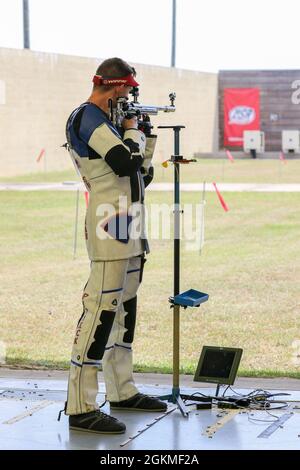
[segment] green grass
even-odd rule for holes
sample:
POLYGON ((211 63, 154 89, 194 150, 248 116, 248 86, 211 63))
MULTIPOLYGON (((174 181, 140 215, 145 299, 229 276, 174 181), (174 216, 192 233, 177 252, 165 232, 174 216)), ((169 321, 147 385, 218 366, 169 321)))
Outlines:
MULTIPOLYGON (((197 162, 186 165, 181 165, 181 181, 195 183, 205 181, 210 182, 214 181, 218 182, 235 183, 299 183, 300 160, 289 160, 287 164, 283 164, 280 160, 236 160, 233 164, 227 159, 199 159, 197 162)), ((171 165, 166 169, 160 165, 156 165, 156 181, 169 182, 173 182, 173 169, 171 165)))
MULTIPOLYGON (((226 159, 200 159, 195 163, 181 166, 181 173, 182 181, 189 182, 215 181, 219 182, 240 183, 299 183, 300 164, 300 160, 288 160, 285 165, 279 160, 237 160, 233 163, 226 159)), ((6 178, 1 178, 1 182, 49 182, 72 181, 80 180, 73 167, 70 166, 70 170, 66 170, 62 172, 42 172, 6 178)), ((173 179, 173 173, 171 164, 168 168, 164 168, 159 164, 155 164, 155 182, 171 182, 173 179)))
POLYGON ((10 177, 1 177, 0 180, 2 182, 14 182, 18 183, 22 182, 26 183, 45 182, 50 182, 73 181, 80 181, 80 179, 73 167, 68 170, 63 171, 41 172, 31 173, 10 177))
MULTIPOLYGON (((214 345, 240 347, 244 349, 239 375, 254 376, 281 376, 300 377, 300 365, 294 365, 293 341, 300 340, 300 294, 299 289, 300 253, 300 193, 225 193, 224 197, 230 209, 228 213, 224 212, 213 192, 207 195, 205 245, 201 255, 197 252, 185 250, 182 243, 182 268, 181 291, 192 287, 209 293, 211 299, 200 308, 183 310, 181 316, 181 371, 187 373, 194 373, 202 345, 214 345)), ((83 194, 80 200, 80 226, 77 257, 73 260, 73 243, 76 194, 68 192, 0 192, 1 221, 0 244, 1 267, 0 282, 0 340, 6 343, 8 364, 32 367, 67 368, 76 324, 81 312, 81 291, 89 274, 89 264, 84 245, 83 228, 85 205, 83 194)), ((168 240, 153 240, 151 244, 152 252, 148 257, 143 282, 139 292, 139 311, 135 341, 134 363, 136 371, 172 372, 172 311, 169 307, 168 298, 172 293, 172 242, 168 240)), ((148 193, 147 203, 171 202, 171 193, 148 193)), ((182 202, 197 202, 201 196, 195 193, 182 193, 182 202)))

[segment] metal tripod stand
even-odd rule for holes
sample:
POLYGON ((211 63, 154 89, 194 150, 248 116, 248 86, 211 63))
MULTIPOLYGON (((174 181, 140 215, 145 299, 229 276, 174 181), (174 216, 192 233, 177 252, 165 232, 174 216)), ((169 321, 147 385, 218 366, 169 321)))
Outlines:
POLYGON ((191 289, 180 294, 180 216, 183 212, 180 208, 180 164, 186 164, 195 161, 184 159, 180 154, 180 140, 179 138, 180 130, 186 126, 177 125, 175 126, 157 126, 161 129, 173 129, 174 135, 174 153, 170 160, 174 166, 174 262, 174 295, 168 299, 173 309, 173 386, 171 394, 159 397, 164 400, 177 404, 183 416, 187 417, 189 412, 183 400, 188 399, 199 401, 204 401, 203 398, 192 397, 188 395, 182 395, 180 392, 180 336, 180 308, 194 307, 198 307, 202 303, 208 300, 208 295, 197 290, 191 289))

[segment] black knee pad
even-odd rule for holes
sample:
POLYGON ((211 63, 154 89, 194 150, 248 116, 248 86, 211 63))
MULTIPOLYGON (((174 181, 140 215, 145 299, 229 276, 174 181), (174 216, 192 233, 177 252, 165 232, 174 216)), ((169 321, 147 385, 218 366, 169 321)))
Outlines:
POLYGON ((91 345, 88 351, 87 356, 89 359, 100 360, 102 359, 104 354, 106 345, 111 331, 115 316, 116 312, 114 311, 103 310, 100 315, 101 324, 97 326, 94 336, 94 341, 91 345))
POLYGON ((125 317, 125 327, 127 330, 125 334, 124 333, 123 341, 126 343, 132 343, 134 338, 134 334, 136 321, 137 301, 137 296, 135 296, 135 297, 123 303, 124 309, 127 313, 125 317))

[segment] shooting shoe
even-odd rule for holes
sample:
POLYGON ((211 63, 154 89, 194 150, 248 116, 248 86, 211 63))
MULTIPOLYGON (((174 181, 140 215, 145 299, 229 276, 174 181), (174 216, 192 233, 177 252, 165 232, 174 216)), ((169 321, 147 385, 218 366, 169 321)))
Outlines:
POLYGON ((82 431, 89 432, 105 434, 120 434, 126 432, 126 426, 115 418, 100 411, 100 410, 96 410, 91 412, 77 415, 69 415, 69 429, 82 431))
POLYGON ((134 396, 126 400, 118 402, 110 402, 110 408, 112 409, 119 410, 138 411, 165 412, 167 409, 167 404, 155 397, 152 397, 139 393, 134 396))

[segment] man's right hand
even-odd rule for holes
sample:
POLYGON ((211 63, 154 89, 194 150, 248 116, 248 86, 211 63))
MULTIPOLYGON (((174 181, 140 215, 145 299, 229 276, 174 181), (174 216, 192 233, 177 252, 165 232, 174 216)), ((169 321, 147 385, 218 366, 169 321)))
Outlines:
POLYGON ((137 118, 135 115, 133 118, 129 119, 124 118, 122 122, 122 126, 125 130, 134 128, 137 129, 138 127, 137 118))

